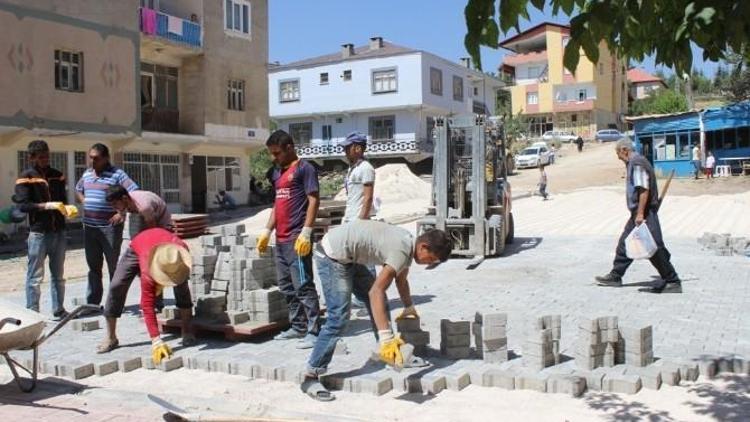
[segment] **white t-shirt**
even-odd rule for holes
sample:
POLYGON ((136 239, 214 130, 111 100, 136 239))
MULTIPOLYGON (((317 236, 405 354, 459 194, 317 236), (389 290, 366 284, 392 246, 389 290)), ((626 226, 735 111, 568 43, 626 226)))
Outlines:
MULTIPOLYGON (((364 200, 364 186, 368 184, 374 184, 375 180, 375 169, 368 161, 362 160, 348 170, 345 183, 347 192, 346 210, 342 222, 345 223, 358 219, 361 212, 364 200)), ((371 215, 372 215, 374 207, 371 207, 371 215)))
POLYGON ((700 160, 700 156, 699 154, 700 150, 697 146, 692 149, 692 159, 693 161, 697 161, 700 160))
POLYGON ((713 168, 715 164, 715 158, 712 156, 710 156, 706 158, 706 162, 705 167, 708 168, 713 168))

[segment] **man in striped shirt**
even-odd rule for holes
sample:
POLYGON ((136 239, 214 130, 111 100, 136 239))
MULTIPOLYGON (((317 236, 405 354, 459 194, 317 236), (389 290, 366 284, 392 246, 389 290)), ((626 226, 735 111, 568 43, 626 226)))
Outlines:
POLYGON ((121 169, 112 165, 110 161, 108 147, 98 142, 90 148, 88 155, 92 167, 86 170, 76 185, 76 197, 84 206, 83 222, 84 228, 84 247, 87 263, 89 267, 88 277, 87 304, 100 305, 103 296, 102 273, 104 259, 106 259, 110 277, 110 281, 115 271, 118 259, 123 236, 124 213, 117 212, 106 200, 107 189, 111 186, 121 186, 128 191, 133 191, 139 189, 138 185, 121 169))

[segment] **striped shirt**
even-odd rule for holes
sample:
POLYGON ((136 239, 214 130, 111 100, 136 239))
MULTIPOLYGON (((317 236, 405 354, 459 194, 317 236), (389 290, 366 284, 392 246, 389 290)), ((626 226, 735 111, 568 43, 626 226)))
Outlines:
POLYGON ((83 221, 84 225, 98 227, 108 226, 110 218, 117 213, 109 204, 106 200, 107 189, 111 186, 119 185, 130 192, 139 189, 138 185, 121 169, 110 164, 101 174, 97 175, 92 167, 86 170, 76 185, 76 192, 81 193, 84 197, 84 210, 83 221))

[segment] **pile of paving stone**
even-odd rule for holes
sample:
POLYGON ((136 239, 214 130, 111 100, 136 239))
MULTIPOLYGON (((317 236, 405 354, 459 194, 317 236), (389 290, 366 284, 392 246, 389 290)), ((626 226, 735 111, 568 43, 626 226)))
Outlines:
POLYGON ((716 255, 723 256, 739 255, 750 256, 750 239, 745 237, 733 237, 728 233, 721 234, 705 232, 702 236, 697 239, 698 243, 705 249, 714 251, 716 255))

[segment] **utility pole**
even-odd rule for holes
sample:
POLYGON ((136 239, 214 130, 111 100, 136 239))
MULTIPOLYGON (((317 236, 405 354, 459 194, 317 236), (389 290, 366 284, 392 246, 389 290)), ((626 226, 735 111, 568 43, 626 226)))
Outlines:
POLYGON ((688 107, 689 111, 694 109, 694 102, 691 77, 688 73, 683 73, 683 77, 685 81, 685 93, 688 107))

